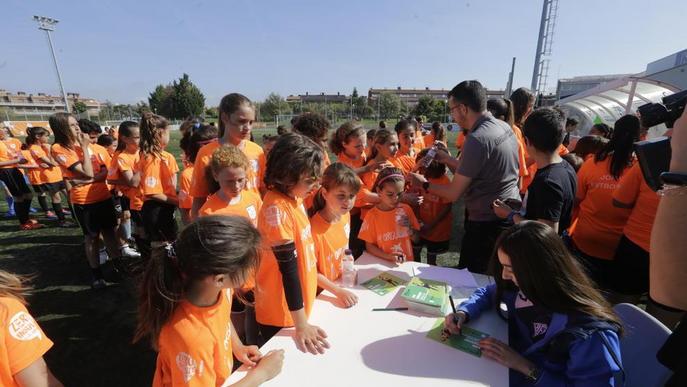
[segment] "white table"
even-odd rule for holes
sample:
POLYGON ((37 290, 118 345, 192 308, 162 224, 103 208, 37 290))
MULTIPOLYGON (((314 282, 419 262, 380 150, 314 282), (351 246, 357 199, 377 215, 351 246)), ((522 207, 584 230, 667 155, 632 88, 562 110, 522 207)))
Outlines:
MULTIPOLYGON (((508 386, 508 369, 485 358, 479 358, 426 338, 436 317, 423 315, 410 311, 372 311, 373 308, 398 307, 406 306, 400 295, 404 287, 400 287, 384 296, 380 296, 358 285, 353 291, 359 298, 359 303, 348 310, 338 306, 333 295, 325 291, 316 298, 309 322, 326 330, 331 347, 323 356, 300 352, 291 338, 293 328, 284 328, 260 349, 264 353, 273 349, 285 349, 285 358, 282 372, 265 386, 343 386, 413 386, 508 386)), ((410 262, 398 265, 378 259, 366 253, 356 261, 359 284, 384 271, 391 270, 394 275, 406 279, 412 274, 411 266, 421 278, 440 280, 450 284, 453 288, 454 297, 458 303, 478 285, 483 285, 489 281, 488 276, 474 275, 466 271, 432 266, 420 263, 410 262)), ((488 312, 469 325, 507 343, 507 324, 493 312, 488 312)), ((240 380, 246 373, 239 368, 224 385, 240 380)))

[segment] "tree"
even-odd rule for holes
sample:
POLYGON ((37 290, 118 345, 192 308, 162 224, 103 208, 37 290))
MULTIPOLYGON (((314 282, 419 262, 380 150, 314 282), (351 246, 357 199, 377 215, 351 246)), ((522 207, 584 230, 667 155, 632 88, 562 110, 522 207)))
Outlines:
POLYGON ((151 110, 157 114, 173 119, 184 119, 190 116, 199 116, 204 112, 205 104, 205 99, 202 93, 190 80, 188 74, 184 73, 181 78, 168 85, 158 85, 153 92, 149 94, 148 102, 151 110))
POLYGON ((434 114, 434 106, 435 100, 430 96, 423 95, 419 98, 418 103, 414 108, 412 112, 416 116, 424 116, 428 117, 434 114))
POLYGON ((379 98, 379 110, 381 118, 388 118, 392 117, 394 118, 400 114, 401 110, 401 101, 399 96, 391 93, 381 93, 378 98, 379 98))
POLYGON ((73 103, 73 109, 79 116, 83 113, 87 112, 88 109, 85 103, 81 101, 78 100, 73 103))
POLYGON ((210 107, 205 109, 205 115, 206 117, 217 118, 219 117, 219 114, 218 107, 210 107))
POLYGON ((170 118, 177 119, 184 119, 191 116, 199 116, 204 112, 205 100, 203 93, 190 81, 188 74, 184 73, 182 77, 178 81, 174 81, 172 87, 173 91, 172 95, 173 101, 173 111, 170 118))
POLYGON ((265 120, 272 120, 276 115, 280 115, 291 114, 291 106, 287 103, 283 97, 276 93, 270 93, 260 107, 261 113, 265 120))
POLYGON ((444 122, 447 120, 448 109, 447 108, 447 102, 444 100, 435 100, 433 114, 429 116, 431 121, 435 121, 444 122))

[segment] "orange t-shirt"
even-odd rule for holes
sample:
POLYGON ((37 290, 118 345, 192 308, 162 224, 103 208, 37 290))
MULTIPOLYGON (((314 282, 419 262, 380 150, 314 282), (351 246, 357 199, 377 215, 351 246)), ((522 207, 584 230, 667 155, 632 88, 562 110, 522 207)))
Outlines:
POLYGON ((237 198, 233 198, 232 201, 228 202, 221 198, 219 193, 211 194, 199 211, 199 216, 222 215, 235 215, 242 216, 248 219, 257 227, 258 221, 258 214, 262 206, 262 201, 259 195, 251 191, 243 191, 237 198))
POLYGON ((361 207, 361 219, 364 219, 372 204, 365 201, 363 196, 367 193, 377 193, 372 191, 373 187, 378 175, 378 173, 374 171, 370 171, 365 173, 360 176, 361 182, 362 182, 361 187, 356 197, 355 207, 361 207))
POLYGON ((317 286, 317 261, 310 223, 301 199, 294 199, 275 191, 271 190, 265 195, 263 205, 259 213, 258 222, 258 227, 264 239, 264 245, 259 268, 256 277, 255 303, 256 319, 260 324, 282 327, 292 326, 293 322, 285 296, 281 274, 275 257, 271 249, 272 243, 284 240, 294 241, 296 246, 298 272, 300 280, 305 314, 309 316, 316 296, 317 286))
POLYGON ((412 146, 415 151, 415 153, 417 153, 424 149, 426 144, 423 138, 422 133, 421 131, 416 131, 415 136, 415 138, 412 146))
POLYGON ((22 143, 18 139, 14 138, 7 138, 4 142, 8 149, 10 153, 10 155, 14 155, 18 157, 21 151, 22 143))
MULTIPOLYGON (((196 157, 194 167, 190 192, 190 195, 195 198, 204 198, 210 195, 210 188, 205 175, 207 169, 209 165, 214 151, 221 146, 219 140, 215 140, 200 148, 196 157)), ((255 143, 250 141, 244 141, 244 147, 241 149, 248 159, 251 167, 247 172, 247 180, 246 189, 251 190, 259 194, 259 189, 262 185, 265 169, 265 154, 261 147, 255 143)))
POLYGON ((366 162, 366 156, 364 153, 359 157, 357 159, 353 159, 349 157, 343 152, 337 155, 337 161, 341 163, 346 165, 355 170, 364 166, 366 162))
POLYGON ((462 150, 463 144, 464 146, 465 138, 466 136, 462 130, 460 130, 456 138, 456 140, 455 144, 458 151, 462 150))
MULTIPOLYGON (((430 193, 423 194, 424 199, 419 209, 419 216, 422 223, 427 224, 436 220, 439 214, 447 208, 452 208, 452 202, 430 193)), ((452 225, 452 213, 450 212, 426 234, 421 234, 421 238, 435 242, 441 242, 450 240, 452 225)), ((452 183, 446 174, 438 178, 429 178, 428 181, 433 184, 446 186, 452 183)))
POLYGON ((415 167, 416 162, 414 158, 406 155, 398 156, 387 160, 396 167, 400 169, 406 174, 410 173, 415 167))
POLYGON ((329 223, 317 212, 310 220, 317 259, 318 272, 322 274, 330 280, 334 281, 341 276, 341 263, 345 250, 348 249, 350 232, 350 214, 346 213, 335 223, 329 223))
POLYGON ((416 217, 412 210, 408 205, 402 203, 394 209, 389 211, 383 211, 376 207, 370 209, 363 221, 359 234, 359 239, 374 244, 386 253, 391 253, 401 251, 405 254, 407 261, 414 261, 411 237, 411 229, 418 230, 420 226, 416 217), (403 222, 408 222, 409 227, 399 226, 403 222))
MULTIPOLYGON (((613 194, 619 183, 610 173, 610 166, 611 156, 597 164, 593 158, 584 162, 577 175, 578 178, 576 200, 580 202, 577 222, 571 228, 570 234, 576 247, 584 253, 593 257, 609 260, 613 258, 618 244, 623 232, 623 228, 630 214, 630 210, 614 207, 612 203, 613 194)), ((630 169, 626 168, 623 175, 630 169)))
POLYGON ((41 357, 52 347, 53 343, 44 333, 23 304, 18 300, 12 297, 0 297, 0 323, 3 327, 0 331, 0 373, 0 385, 4 387, 20 386, 14 379, 14 375, 25 369, 41 357))
MULTIPOLYGON (((110 193, 108 187, 104 181, 100 181, 76 186, 72 186, 69 192, 70 196, 70 201, 74 204, 84 205, 99 202, 110 198, 110 193)), ((53 157, 60 166, 62 174, 66 180, 80 178, 73 172, 69 168, 78 163, 84 163, 84 156, 82 148, 75 144, 73 149, 66 148, 56 143, 51 146, 51 153, 53 157)), ((89 145, 92 167, 95 175, 103 168, 107 167, 91 145, 89 145)))
MULTIPOLYGON (((4 142, 0 141, 0 162, 6 162, 10 160, 15 159, 17 158, 15 154, 10 150, 4 142)), ((0 168, 7 169, 14 168, 18 165, 16 164, 11 164, 9 165, 5 165, 0 167, 0 168)))
MULTIPOLYGON (((527 169, 527 174, 523 176, 522 183, 522 187, 520 192, 523 194, 527 191, 527 189, 532 182, 536 173, 537 169, 537 163, 533 162, 527 169)), ((558 149, 559 156, 563 156, 571 152, 565 147, 561 144, 558 149)), ((526 157, 530 156, 526 151, 525 156, 526 157)))
MULTIPOLYGON (((511 125, 516 137, 518 144, 518 149, 519 171, 519 177, 524 177, 529 175, 529 171, 526 164, 526 155, 527 157, 526 147, 523 135, 521 129, 516 125, 511 125)), ((559 150, 560 153, 560 147, 559 150)))
MULTIPOLYGON (((116 151, 112 159, 111 165, 108 171, 108 180, 118 180, 123 178, 123 172, 130 171, 132 174, 139 170, 140 154, 138 151, 131 153, 125 150, 121 152, 116 151)), ((125 195, 126 195, 130 202, 130 208, 135 211, 141 210, 143 202, 143 199, 139 183, 139 187, 131 187, 127 185, 118 185, 114 186, 125 195)))
MULTIPOLYGON (((63 180, 61 171, 59 166, 53 166, 46 168, 40 167, 40 180, 44 183, 55 183, 59 182, 63 180)), ((38 144, 34 144, 29 147, 30 154, 39 165, 42 163, 41 158, 50 158, 45 148, 38 144)))
POLYGON ((156 363, 156 368, 152 385, 156 387, 169 386, 188 386, 193 387, 220 386, 230 376, 233 364, 231 314, 232 292, 229 288, 220 292, 218 300, 214 305, 207 307, 196 306, 185 300, 181 301, 175 309, 171 318, 162 327, 158 341, 159 350, 156 363))
POLYGON ((145 200, 149 200, 145 196, 156 194, 163 194, 169 197, 177 198, 176 187, 176 175, 178 171, 178 165, 173 155, 163 150, 160 156, 151 155, 141 156, 140 163, 142 185, 141 190, 145 200))
POLYGON ((194 168, 193 164, 189 164, 183 171, 180 176, 179 183, 179 203, 178 207, 181 209, 192 209, 193 198, 190 194, 190 190, 191 184, 194 168))
POLYGON ((629 204, 634 204, 626 224, 623 230, 623 234, 630 240, 646 251, 650 253, 650 237, 658 206, 660 199, 659 195, 648 186, 645 181, 639 163, 635 163, 623 176, 613 194, 613 199, 622 203, 629 204))
POLYGON ((27 161, 27 163, 23 164, 23 168, 21 170, 28 178, 31 185, 39 185, 44 183, 41 178, 40 169, 36 161, 31 154, 30 150, 20 150, 21 154, 27 161), (27 169, 26 167, 33 167, 27 169))

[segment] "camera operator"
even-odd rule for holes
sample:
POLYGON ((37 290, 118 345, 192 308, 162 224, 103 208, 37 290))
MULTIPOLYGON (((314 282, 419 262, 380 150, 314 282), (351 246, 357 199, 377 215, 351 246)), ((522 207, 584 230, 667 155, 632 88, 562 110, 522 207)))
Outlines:
MULTIPOLYGON (((665 187, 658 208, 651 236, 650 269, 650 292, 651 298, 664 305, 687 311, 687 292, 684 285, 687 280, 687 238, 685 238, 687 227, 687 185, 678 184, 665 187)), ((665 386, 687 386, 687 318, 684 317, 658 354, 658 360, 675 373, 665 386)), ((684 176, 687 175, 687 111, 683 111, 682 115, 675 123, 671 142, 672 154, 670 165, 670 172, 684 176)))

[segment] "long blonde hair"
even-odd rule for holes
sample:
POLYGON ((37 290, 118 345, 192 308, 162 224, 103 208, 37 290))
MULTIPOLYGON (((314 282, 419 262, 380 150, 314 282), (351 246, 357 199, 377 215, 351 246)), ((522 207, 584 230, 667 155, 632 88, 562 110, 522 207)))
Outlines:
POLYGON ((1 270, 0 271, 0 297, 11 297, 19 300, 22 304, 26 304, 26 298, 31 288, 26 285, 28 278, 20 276, 1 270))

